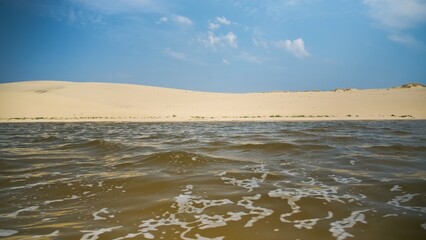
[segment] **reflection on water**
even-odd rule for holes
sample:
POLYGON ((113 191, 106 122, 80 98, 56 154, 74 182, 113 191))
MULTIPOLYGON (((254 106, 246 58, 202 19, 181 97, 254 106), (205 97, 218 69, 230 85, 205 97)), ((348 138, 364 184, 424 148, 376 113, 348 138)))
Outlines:
POLYGON ((254 239, 426 239, 426 121, 366 122, 297 122, 275 123, 36 123, 0 124, 0 237, 12 239, 254 239))

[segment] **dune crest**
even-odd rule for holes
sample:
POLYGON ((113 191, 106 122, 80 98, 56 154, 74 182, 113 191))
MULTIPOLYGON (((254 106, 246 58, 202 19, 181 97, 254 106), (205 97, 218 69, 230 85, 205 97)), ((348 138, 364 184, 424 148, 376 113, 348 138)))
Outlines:
POLYGON ((360 90, 356 89, 338 89, 331 91, 283 92, 253 93, 217 93, 201 92, 126 84, 66 82, 58 81, 31 81, 0 84, 0 121, 7 122, 14 121, 132 121, 149 122, 172 121, 237 121, 322 120, 349 120, 414 119, 426 119, 426 88, 420 84, 407 84, 397 88, 360 90))

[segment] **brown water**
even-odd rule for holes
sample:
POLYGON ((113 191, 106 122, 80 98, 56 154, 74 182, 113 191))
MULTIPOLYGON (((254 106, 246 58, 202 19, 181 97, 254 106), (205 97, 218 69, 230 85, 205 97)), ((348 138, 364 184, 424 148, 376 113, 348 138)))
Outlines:
POLYGON ((235 123, 36 123, 0 124, 0 236, 12 239, 264 239, 426 239, 426 121, 354 122, 339 122, 235 123))

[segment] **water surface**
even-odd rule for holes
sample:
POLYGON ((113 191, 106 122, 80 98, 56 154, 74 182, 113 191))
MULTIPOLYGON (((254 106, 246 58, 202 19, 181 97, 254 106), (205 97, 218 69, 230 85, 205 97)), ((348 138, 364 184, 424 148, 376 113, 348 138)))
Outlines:
POLYGON ((0 237, 11 239, 322 239, 426 239, 426 121, 336 121, 332 122, 207 123, 17 123, 0 124, 0 237))

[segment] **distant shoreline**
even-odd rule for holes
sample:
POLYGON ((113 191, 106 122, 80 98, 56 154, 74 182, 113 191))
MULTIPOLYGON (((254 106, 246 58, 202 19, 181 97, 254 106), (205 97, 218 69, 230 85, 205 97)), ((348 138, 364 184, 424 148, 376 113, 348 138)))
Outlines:
POLYGON ((325 117, 307 117, 278 117, 270 118, 266 117, 228 118, 213 118, 209 117, 201 118, 194 118, 183 120, 176 120, 169 118, 143 118, 139 119, 129 118, 104 118, 100 117, 88 118, 67 118, 69 119, 61 118, 6 118, 0 119, 0 123, 16 123, 45 122, 47 123, 52 122, 63 123, 78 122, 82 123, 89 122, 102 122, 109 123, 107 122, 138 123, 173 123, 218 122, 304 122, 315 122, 348 121, 422 121, 426 119, 420 119, 412 117, 405 117, 383 118, 378 119, 374 118, 359 118, 355 117, 351 118, 349 117, 345 118, 325 117))
POLYGON ((217 93, 201 92, 126 84, 69 82, 53 81, 31 81, 0 84, 0 122, 248 122, 304 121, 379 120, 426 120, 426 87, 420 84, 406 84, 402 86, 384 89, 336 89, 332 91, 316 91, 294 92, 278 91, 262 93, 217 93))

